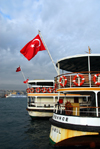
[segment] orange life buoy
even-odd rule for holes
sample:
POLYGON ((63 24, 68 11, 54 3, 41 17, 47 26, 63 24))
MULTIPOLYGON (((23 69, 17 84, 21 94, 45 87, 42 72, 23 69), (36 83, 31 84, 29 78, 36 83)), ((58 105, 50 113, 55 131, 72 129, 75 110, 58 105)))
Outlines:
POLYGON ((46 93, 47 90, 44 86, 41 91, 44 93, 46 93))
POLYGON ((72 112, 73 108, 70 102, 66 102, 68 103, 65 103, 65 114, 68 115, 72 115, 72 112))
POLYGON ((41 90, 38 86, 36 89, 37 94, 38 93, 42 92, 41 91, 41 90))
POLYGON ((31 93, 34 93, 34 88, 29 89, 31 90, 31 93))
POLYGON ((55 82, 55 88, 57 88, 57 84, 55 82))
POLYGON ((84 84, 85 78, 80 74, 76 75, 75 75, 73 79, 73 83, 77 86, 80 86, 84 84), (76 78, 79 77, 80 77, 82 81, 79 83, 76 82, 76 78))
POLYGON ((55 88, 52 90, 56 93, 57 93, 56 88, 55 88))
POLYGON ((93 80, 96 85, 100 85, 100 82, 96 81, 96 80, 98 76, 99 78, 100 74, 95 74, 93 78, 93 80))
POLYGON ((60 85, 63 87, 67 84, 67 78, 65 76, 61 76, 59 80, 60 85), (63 78, 65 82, 64 83, 63 85, 62 80, 63 78))
POLYGON ((50 93, 52 93, 53 90, 50 86, 47 91, 50 93))
POLYGON ((29 93, 31 92, 31 89, 29 88, 26 89, 28 94, 29 93))

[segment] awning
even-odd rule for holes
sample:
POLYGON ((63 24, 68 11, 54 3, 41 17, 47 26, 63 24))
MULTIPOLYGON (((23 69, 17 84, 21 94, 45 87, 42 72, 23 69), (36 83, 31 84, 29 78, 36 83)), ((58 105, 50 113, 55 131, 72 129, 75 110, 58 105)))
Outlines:
POLYGON ((56 63, 57 68, 58 67, 58 63, 60 63, 60 69, 72 72, 78 72, 85 71, 89 71, 88 66, 88 57, 90 61, 90 71, 100 71, 100 54, 85 54, 83 55, 77 55, 69 57, 64 58, 60 60, 56 63))

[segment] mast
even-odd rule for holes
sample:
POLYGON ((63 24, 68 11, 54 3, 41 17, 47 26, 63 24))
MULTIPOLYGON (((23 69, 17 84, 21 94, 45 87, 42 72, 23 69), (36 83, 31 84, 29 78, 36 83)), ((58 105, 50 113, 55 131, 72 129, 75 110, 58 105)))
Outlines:
POLYGON ((42 40, 43 44, 44 44, 50 58, 52 62, 57 73, 58 75, 58 71, 53 60, 49 51, 44 41, 40 31, 38 31, 39 34, 42 40))
MULTIPOLYGON (((89 82, 91 88, 91 79, 90 70, 91 72, 90 67, 90 55, 88 55, 88 66, 89 78, 89 82)), ((89 52, 87 53, 91 54, 90 50, 91 52, 91 50, 89 46, 88 47, 89 52)))

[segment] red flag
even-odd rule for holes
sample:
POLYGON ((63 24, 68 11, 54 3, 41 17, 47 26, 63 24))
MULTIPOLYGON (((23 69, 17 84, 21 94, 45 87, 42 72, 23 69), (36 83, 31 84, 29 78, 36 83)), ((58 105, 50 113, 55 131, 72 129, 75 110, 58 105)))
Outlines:
POLYGON ((23 83, 28 83, 28 80, 30 79, 25 80, 27 81, 23 81, 23 83))
POLYGON ((19 66, 16 70, 16 72, 22 71, 21 70, 21 68, 19 66))
POLYGON ((46 50, 46 49, 39 35, 39 33, 35 38, 26 44, 20 51, 20 53, 24 55, 28 60, 31 60, 38 52, 39 51, 46 50))

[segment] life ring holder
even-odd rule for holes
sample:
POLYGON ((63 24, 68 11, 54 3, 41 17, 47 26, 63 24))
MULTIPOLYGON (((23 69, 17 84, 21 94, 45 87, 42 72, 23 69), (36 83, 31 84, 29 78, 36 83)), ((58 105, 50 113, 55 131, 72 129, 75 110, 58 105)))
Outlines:
POLYGON ((80 86, 84 84, 85 78, 82 76, 84 75, 78 74, 76 75, 75 75, 73 79, 73 83, 77 86, 80 86), (76 80, 77 77, 79 77, 83 80, 79 83, 77 83, 76 80))
POLYGON ((96 80, 98 76, 99 78, 100 74, 95 74, 93 78, 93 80, 96 85, 100 85, 100 82, 97 82, 96 80))
POLYGON ((41 91, 40 87, 37 87, 36 90, 37 93, 40 93, 41 91))
POLYGON ((41 91, 44 93, 46 93, 47 90, 44 86, 41 91))
POLYGON ((68 115, 72 115, 72 112, 73 108, 70 102, 67 101, 65 104, 65 114, 68 115))
POLYGON ((59 80, 60 85, 63 87, 67 84, 67 78, 65 76, 61 76, 59 80), (65 82, 63 83, 65 84, 62 84, 62 80, 63 78, 65 82))
POLYGON ((47 91, 49 92, 47 93, 52 93, 53 91, 53 90, 50 86, 47 91))
POLYGON ((27 93, 30 93, 32 91, 30 90, 32 89, 28 88, 26 89, 27 93))
POLYGON ((29 89, 31 90, 31 93, 34 93, 34 88, 29 89))

